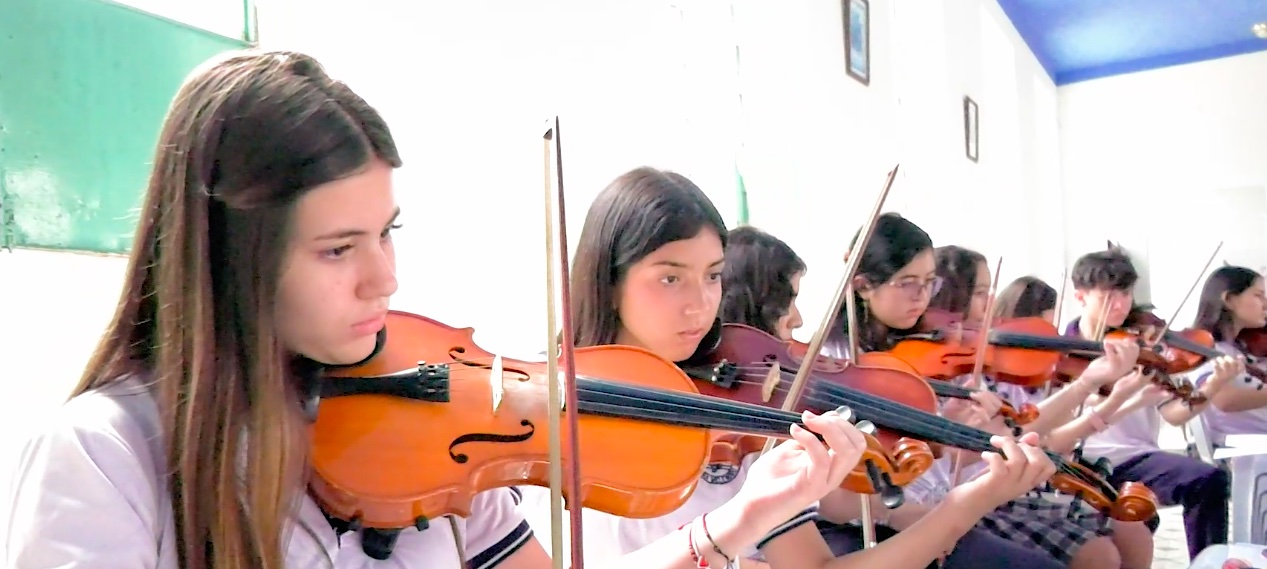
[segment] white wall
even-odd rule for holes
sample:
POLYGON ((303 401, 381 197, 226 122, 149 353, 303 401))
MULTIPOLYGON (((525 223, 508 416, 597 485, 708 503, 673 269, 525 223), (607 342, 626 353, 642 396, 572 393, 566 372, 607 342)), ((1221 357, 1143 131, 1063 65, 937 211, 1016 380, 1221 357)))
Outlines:
MULTIPOLYGON (((1058 272, 1059 239, 1040 239, 1048 226, 1034 222, 1056 180, 1054 90, 993 1, 973 0, 917 8, 872 0, 872 81, 868 88, 845 76, 840 3, 821 0, 740 1, 732 20, 729 8, 708 0, 633 3, 616 0, 547 0, 525 5, 507 0, 421 4, 409 18, 400 17, 386 0, 363 0, 351 11, 292 0, 261 2, 259 14, 263 47, 308 50, 381 110, 392 124, 407 162, 397 178, 406 227, 400 234, 401 292, 394 305, 478 330, 477 340, 487 348, 517 352, 540 350, 544 330, 540 132, 548 113, 563 115, 570 235, 574 244, 591 197, 619 172, 644 164, 676 169, 696 179, 731 220, 737 211, 732 168, 741 135, 753 222, 789 240, 811 265, 803 305, 813 324, 839 277, 840 257, 892 165, 900 161, 904 169, 885 209, 900 210, 928 229, 938 242, 975 246, 989 255, 1005 255, 1005 280, 1030 271, 1058 272), (960 100, 968 93, 981 107, 981 162, 975 165, 963 157, 960 100), (743 83, 744 115, 738 116, 736 80, 743 83), (735 41, 741 48, 742 70, 735 73, 735 41)), ((8 401, 34 416, 69 389, 115 300, 123 259, 20 250, 0 257, 0 297, 5 321, 29 321, 32 328, 1 326, 0 356, 6 376, 32 379, 51 393, 37 404, 8 401), (49 320, 54 309, 84 316, 49 320)))
POLYGON ((839 10, 833 2, 742 3, 745 110, 748 116, 748 181, 753 223, 787 240, 805 259, 811 271, 803 283, 801 307, 808 325, 796 335, 808 340, 839 281, 842 255, 861 221, 871 208, 888 169, 900 161, 902 172, 884 208, 902 213, 928 231, 936 243, 972 247, 992 258, 1004 257, 1001 286, 1018 276, 1034 273, 1054 281, 1059 277, 1063 252, 1059 194, 1059 154, 1056 145, 1056 89, 994 1, 984 0, 920 4, 872 0, 872 78, 869 88, 845 76, 839 10), (980 106, 980 161, 974 164, 965 157, 961 98, 971 96, 980 106))
MULTIPOLYGON (((1060 89, 1060 147, 1068 222, 1068 264, 1089 250, 1101 249, 1106 238, 1119 241, 1141 260, 1147 280, 1141 294, 1159 306, 1160 317, 1169 318, 1190 287, 1201 277, 1200 271, 1220 240, 1226 242, 1212 267, 1228 262, 1262 270, 1267 266, 1267 128, 1267 53, 1258 53, 1068 85, 1060 89)), ((1190 326, 1200 285, 1177 320, 1177 325, 1190 326)))
POLYGON ((64 400, 77 381, 98 338, 113 314, 126 261, 124 257, 50 252, 18 249, 12 252, 0 251, 0 380, 4 381, 6 395, 0 398, 0 475, 0 488, 7 489, 7 480, 16 463, 21 444, 44 414, 64 400))
MULTIPOLYGON (((259 7, 262 46, 309 50, 383 112, 394 128, 407 164, 396 177, 406 225, 399 235, 401 291, 394 306, 478 330, 477 341, 487 348, 518 353, 539 350, 544 343, 541 135, 544 118, 553 112, 563 115, 570 235, 574 244, 589 201, 612 177, 643 163, 678 170, 696 179, 731 220, 736 212, 732 165, 741 134, 753 222, 787 239, 811 264, 802 305, 812 328, 839 276, 841 255, 893 163, 904 168, 885 209, 901 211, 929 230, 938 243, 972 246, 991 256, 1005 255, 1004 280, 1034 271, 1054 280, 1064 251, 1058 212, 1060 167, 1056 138, 1056 92, 992 0, 913 5, 872 0, 872 81, 868 88, 845 76, 840 3, 827 0, 741 1, 732 22, 728 8, 710 0, 631 2, 620 0, 542 0, 526 4, 509 0, 420 3, 408 18, 393 11, 387 0, 361 0, 354 11, 294 0, 273 0, 259 7), (981 163, 964 159, 960 104, 965 93, 979 101, 981 116, 981 163), (742 121, 738 116, 735 81, 742 81, 745 96, 742 121), (735 78, 734 41, 741 45, 742 70, 735 78)), ((22 250, 0 254, 0 373, 14 385, 40 392, 0 401, 6 429, 0 448, 0 472, 33 421, 68 392, 116 300, 124 259, 22 250)))

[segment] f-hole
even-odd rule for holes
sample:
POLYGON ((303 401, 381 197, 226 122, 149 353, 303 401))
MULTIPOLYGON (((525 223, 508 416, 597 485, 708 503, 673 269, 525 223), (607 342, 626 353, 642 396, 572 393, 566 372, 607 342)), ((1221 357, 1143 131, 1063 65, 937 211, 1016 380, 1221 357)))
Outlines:
MULTIPOLYGON (((450 348, 448 352, 449 356, 455 363, 478 369, 492 370, 491 363, 481 363, 466 359, 465 354, 466 349, 461 346, 455 346, 450 348)), ((521 382, 525 382, 530 380, 531 376, 524 371, 512 368, 504 368, 503 373, 513 376, 514 379, 521 382)))

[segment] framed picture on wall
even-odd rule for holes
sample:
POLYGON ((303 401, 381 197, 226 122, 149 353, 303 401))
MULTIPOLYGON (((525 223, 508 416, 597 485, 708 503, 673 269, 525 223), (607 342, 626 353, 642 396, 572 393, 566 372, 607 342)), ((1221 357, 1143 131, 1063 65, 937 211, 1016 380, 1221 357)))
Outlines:
POLYGON ((978 162, 979 154, 979 115, 978 106, 976 102, 968 96, 964 96, 963 101, 964 130, 965 136, 965 150, 967 158, 974 162, 978 162))
POLYGON ((842 0, 842 6, 847 74, 864 85, 869 85, 870 71, 870 62, 869 5, 868 0, 842 0))

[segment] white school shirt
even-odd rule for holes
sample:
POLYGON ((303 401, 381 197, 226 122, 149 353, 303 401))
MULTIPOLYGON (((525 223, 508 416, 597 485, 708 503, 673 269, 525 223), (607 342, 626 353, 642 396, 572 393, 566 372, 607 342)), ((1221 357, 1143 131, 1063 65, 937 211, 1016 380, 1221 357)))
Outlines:
MULTIPOLYGON (((165 477, 165 455, 157 408, 151 395, 139 379, 134 378, 73 398, 54 413, 49 422, 24 448, 8 500, 9 523, 4 545, 5 566, 13 569, 72 568, 113 569, 177 569, 174 520, 165 477)), ((401 533, 389 560, 377 561, 364 554, 355 531, 337 536, 315 503, 305 494, 285 541, 287 568, 326 568, 328 558, 335 569, 432 568, 463 569, 448 518, 433 520, 425 532, 410 528, 401 533)), ((491 569, 532 539, 530 528, 516 509, 518 494, 513 488, 502 488, 480 494, 474 499, 470 518, 454 518, 471 568, 491 569)))
MULTIPOLYGON (((1107 458, 1112 466, 1117 466, 1130 459, 1147 453, 1160 451, 1159 442, 1162 420, 1158 406, 1147 405, 1119 418, 1105 430, 1087 437, 1083 443, 1083 457, 1092 460, 1107 458)), ((1167 400, 1158 405, 1164 405, 1171 400, 1167 400)))
MULTIPOLYGON (((1210 404, 1202 411, 1202 418, 1206 425, 1211 442, 1221 445, 1228 434, 1258 434, 1267 433, 1267 407, 1235 412, 1225 412, 1210 404)), ((1204 385, 1213 373, 1213 361, 1208 361, 1185 376, 1198 388, 1204 385)), ((1225 389, 1252 391, 1259 389, 1261 382, 1246 373, 1226 384, 1225 389)), ((1225 354, 1235 356, 1245 356, 1245 354, 1231 342, 1217 342, 1214 348, 1225 354)))
MULTIPOLYGON (((906 498, 911 502, 929 506, 935 505, 943 501, 948 493, 956 486, 953 482, 954 464, 952 453, 948 453, 935 461, 925 473, 904 487, 906 498)), ((988 464, 981 460, 961 466, 959 476, 960 485, 985 474, 988 469, 988 464)), ((970 376, 964 375, 950 381, 955 385, 964 386, 970 376)), ((941 415, 942 399, 938 397, 938 414, 941 415)), ((1006 400, 1007 396, 1001 392, 1000 397, 1006 400)), ((986 377, 987 382, 993 381, 986 377)))
MULTIPOLYGON (((680 508, 664 516, 646 519, 623 518, 587 508, 582 511, 584 557, 587 563, 598 563, 639 550, 689 524, 696 518, 711 512, 736 496, 743 485, 750 467, 759 455, 754 453, 746 456, 739 467, 721 464, 710 465, 705 469, 695 490, 680 508)), ((523 497, 521 508, 539 541, 549 550, 551 534, 548 488, 520 487, 523 497)), ((759 558, 759 549, 771 540, 801 525, 816 521, 818 508, 817 503, 775 528, 759 541, 740 553, 743 557, 759 558)), ((563 546, 567 547, 568 525, 565 512, 563 546)), ((688 545, 684 540, 682 545, 685 549, 688 545)))

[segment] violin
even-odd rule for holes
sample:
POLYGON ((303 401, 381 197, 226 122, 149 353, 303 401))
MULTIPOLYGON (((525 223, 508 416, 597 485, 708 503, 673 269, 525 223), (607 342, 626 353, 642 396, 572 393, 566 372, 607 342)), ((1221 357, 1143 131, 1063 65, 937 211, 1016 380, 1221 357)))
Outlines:
MULTIPOLYGON (((903 336, 888 352, 910 363, 922 377, 944 380, 956 378, 974 371, 978 357, 979 328, 966 326, 954 315, 938 310, 930 310, 925 316, 923 330, 903 336)), ((1049 380, 1061 358, 1061 354, 1055 351, 1005 345, 994 342, 996 334, 1056 335, 1056 327, 1041 318, 1029 317, 999 321, 991 326, 982 360, 984 370, 997 380, 1029 387, 1039 386, 1049 380)))
MULTIPOLYGON (((475 345, 471 328, 454 328, 420 315, 391 310, 379 351, 361 365, 335 369, 320 379, 320 402, 310 430, 313 497, 328 515, 369 528, 425 527, 435 517, 451 514, 468 516, 474 495, 493 488, 520 485, 548 486, 547 364, 500 358, 475 345)), ((580 485, 581 505, 623 517, 644 518, 662 516, 679 508, 693 491, 710 454, 717 430, 786 439, 791 424, 800 424, 800 415, 700 395, 691 379, 674 364, 646 350, 627 346, 603 346, 575 349, 580 460, 587 464, 580 485)))
MULTIPOLYGON (((998 413, 1007 420, 1010 426, 1015 427, 1021 426, 1034 422, 1039 416, 1039 411, 1035 405, 1028 403, 1024 404, 1019 410, 1004 400, 998 413)), ((960 399, 970 399, 975 390, 959 386, 949 382, 929 379, 928 383, 934 393, 938 397, 946 397, 960 399)), ((881 357, 887 355, 883 361, 883 366, 892 367, 913 375, 919 376, 918 370, 903 360, 884 352, 874 352, 869 355, 864 353, 861 359, 869 361, 874 365, 879 365, 881 357)), ((807 344, 794 340, 789 340, 789 344, 793 354, 802 360, 808 348, 807 344)), ((835 366, 842 368, 848 365, 848 362, 820 355, 818 359, 833 361, 835 366)))
MULTIPOLYGON (((936 415, 936 397, 926 381, 901 370, 889 354, 873 353, 883 359, 855 363, 815 358, 813 372, 797 407, 810 410, 831 408, 844 403, 860 418, 879 426, 877 440, 887 448, 894 448, 904 437, 975 451, 994 451, 990 433, 951 421, 936 415)), ((747 401, 781 401, 787 394, 779 389, 781 382, 796 371, 802 363, 789 348, 788 343, 757 329, 737 324, 724 324, 720 342, 707 359, 719 367, 727 366, 736 372, 727 377, 708 379, 695 375, 701 393, 747 401)), ((1144 521, 1156 514, 1156 496, 1143 484, 1128 481, 1118 492, 1091 466, 1080 461, 1072 462, 1048 451, 1048 457, 1058 466, 1052 482, 1057 489, 1078 497, 1112 518, 1123 521, 1144 521)), ((899 467, 907 467, 900 452, 892 452, 899 467)), ((891 494, 882 489, 881 495, 888 507, 891 494)))
MULTIPOLYGON (((1081 376, 1093 360, 1104 354, 1104 343, 1085 339, 1054 334, 1040 334, 1018 333, 1002 329, 991 331, 991 341, 993 345, 1045 350, 1056 350, 1062 353, 1052 380, 1062 383, 1069 383, 1081 376)), ((1201 403, 1201 395, 1193 393, 1194 389, 1189 385, 1175 384, 1168 375, 1191 369, 1183 353, 1166 346, 1146 343, 1140 331, 1129 327, 1108 332, 1104 338, 1112 340, 1127 340, 1142 346, 1135 363, 1147 371, 1157 372, 1152 381, 1173 395, 1193 404, 1201 403)), ((1103 386, 1099 395, 1107 396, 1112 386, 1103 386)), ((1176 337, 1177 342, 1185 342, 1184 338, 1176 337)))
MULTIPOLYGON (((1190 371, 1211 359, 1216 359, 1225 355, 1215 347, 1216 343, 1212 334, 1206 330, 1195 328, 1180 330, 1170 330, 1166 322, 1149 311, 1137 310, 1128 315, 1127 325, 1148 329, 1165 330, 1158 342, 1149 347, 1168 363, 1163 371, 1164 375, 1190 371)), ((1205 395, 1196 391, 1195 387, 1190 381, 1184 380, 1178 382, 1168 377, 1157 377, 1154 381, 1169 393, 1192 405, 1204 403, 1207 399, 1205 395)), ((1261 390, 1267 379, 1267 371, 1256 365, 1245 365, 1246 382, 1257 382, 1257 389, 1261 390)))
MULTIPOLYGON (((687 374, 695 378, 700 394, 778 408, 783 405, 788 394, 786 384, 803 363, 802 358, 795 355, 787 342, 747 325, 729 323, 722 325, 719 344, 703 357, 701 365, 686 364, 687 374)), ((880 449, 893 459, 888 463, 864 458, 847 479, 844 488, 859 494, 878 494, 887 507, 897 507, 903 500, 901 488, 925 473, 934 463, 934 453, 927 443, 903 436, 882 427, 874 434, 880 449)), ((892 368, 872 367, 874 360, 865 360, 859 365, 847 365, 830 358, 817 358, 811 363, 814 381, 831 375, 846 384, 865 383, 871 388, 936 413, 937 400, 923 380, 892 368)), ((816 405, 804 405, 801 409, 836 408, 816 405)))
POLYGON ((1252 328, 1242 329, 1237 337, 1237 342, 1247 354, 1256 358, 1267 357, 1267 327, 1262 328, 1252 328))

